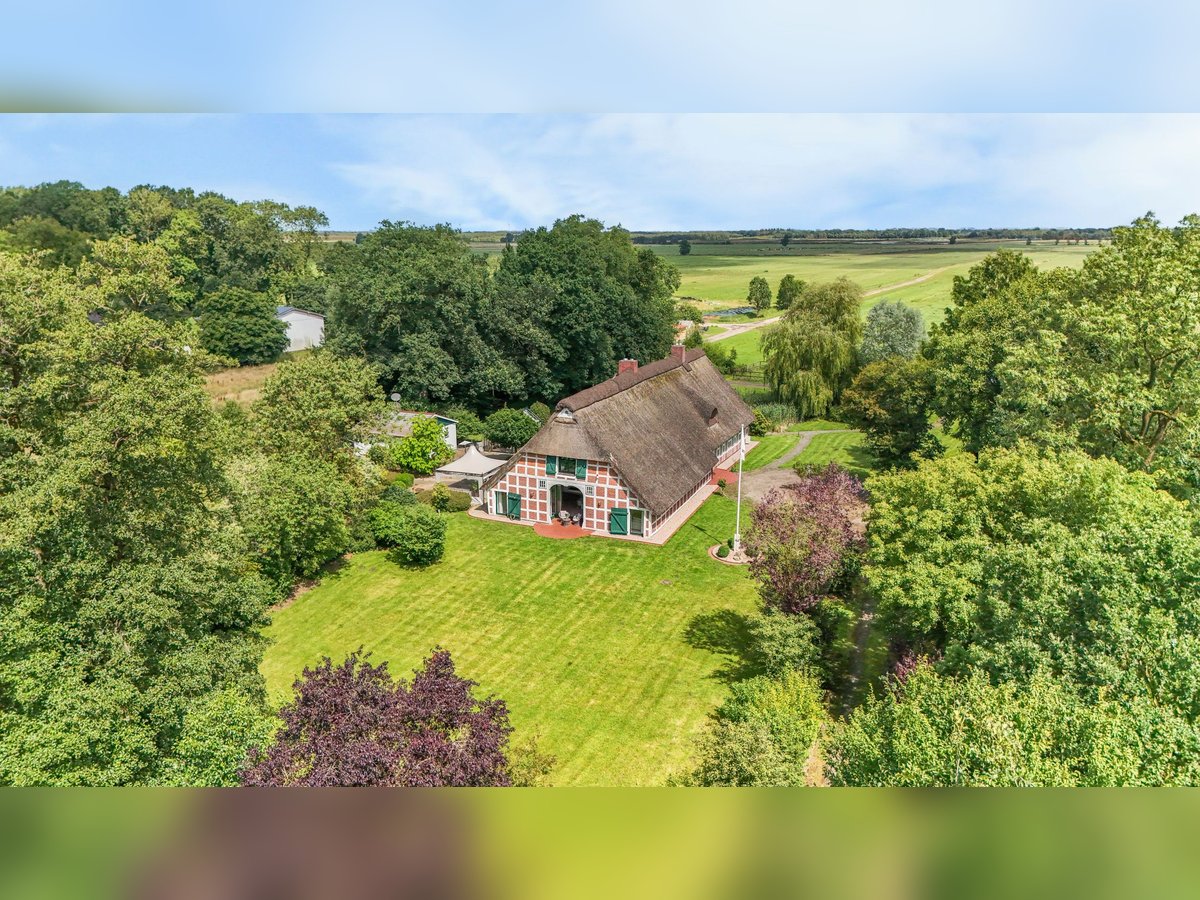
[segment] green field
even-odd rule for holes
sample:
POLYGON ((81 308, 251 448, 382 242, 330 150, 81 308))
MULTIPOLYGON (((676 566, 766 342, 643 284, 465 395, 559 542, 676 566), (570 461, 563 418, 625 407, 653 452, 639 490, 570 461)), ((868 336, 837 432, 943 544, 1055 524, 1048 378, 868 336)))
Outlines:
MULTIPOLYGON (((678 294, 703 298, 705 308, 716 309, 744 299, 749 278, 762 273, 775 289, 782 275, 790 272, 808 281, 827 281, 846 275, 868 292, 932 274, 927 280, 865 297, 863 313, 880 300, 900 300, 921 310, 928 325, 941 320, 949 303, 954 276, 962 275, 1003 242, 981 244, 956 245, 954 249, 938 244, 938 249, 913 252, 869 253, 835 252, 820 256, 808 254, 759 256, 743 254, 722 255, 704 253, 672 258, 684 278, 678 294)), ((1006 245, 1026 253, 1039 268, 1078 267, 1094 246, 1036 245, 1026 248, 1023 242, 1013 241, 1006 245)), ((722 340, 725 349, 736 350, 738 363, 753 365, 763 362, 759 339, 770 325, 722 340)), ((705 246, 705 250, 717 250, 721 245, 705 246)), ((777 309, 767 315, 778 315, 777 309)))
POLYGON ((772 326, 768 325, 761 328, 741 333, 725 339, 721 342, 724 348, 729 351, 736 351, 736 358, 738 363, 744 365, 756 365, 764 361, 760 340, 762 334, 772 326))
POLYGON ((870 292, 939 272, 929 282, 885 292, 941 315, 935 304, 948 290, 954 274, 962 274, 989 253, 1004 247, 1027 253, 1039 267, 1078 266, 1094 246, 1055 245, 1051 242, 1036 242, 1027 248, 1023 241, 1008 241, 961 241, 953 246, 943 242, 884 242, 809 244, 782 249, 776 244, 694 244, 690 255, 680 256, 675 246, 654 245, 650 247, 680 269, 682 281, 678 296, 695 298, 709 308, 729 307, 745 300, 749 280, 758 274, 766 278, 774 291, 783 275, 790 273, 806 281, 829 281, 845 275, 870 292))
POLYGON ((712 561, 705 549, 733 534, 734 502, 714 496, 662 547, 598 538, 558 541, 537 536, 531 528, 479 520, 461 513, 451 516, 445 560, 425 570, 400 568, 379 551, 360 554, 274 616, 263 670, 273 701, 283 701, 296 674, 326 654, 339 661, 361 645, 406 677, 435 644, 451 650, 460 673, 506 701, 518 736, 540 731, 542 748, 559 758, 551 781, 569 785, 656 785, 688 765, 694 741, 709 714, 726 694, 726 682, 737 673, 745 637, 743 616, 756 608, 756 591, 745 570, 712 561))

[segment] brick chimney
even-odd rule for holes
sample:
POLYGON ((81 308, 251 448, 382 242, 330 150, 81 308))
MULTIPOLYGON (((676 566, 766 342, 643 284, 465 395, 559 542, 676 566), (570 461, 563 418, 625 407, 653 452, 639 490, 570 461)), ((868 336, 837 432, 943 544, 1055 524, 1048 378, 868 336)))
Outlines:
POLYGON ((617 376, 627 373, 637 372, 639 365, 638 360, 627 358, 619 360, 617 376))
POLYGON ((685 345, 678 343, 674 343, 671 348, 671 357, 677 360, 681 363, 684 362, 686 350, 685 345))

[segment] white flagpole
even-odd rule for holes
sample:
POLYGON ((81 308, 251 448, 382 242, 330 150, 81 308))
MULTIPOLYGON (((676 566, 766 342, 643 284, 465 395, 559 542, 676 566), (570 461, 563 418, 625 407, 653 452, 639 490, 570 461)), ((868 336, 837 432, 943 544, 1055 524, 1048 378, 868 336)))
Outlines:
POLYGON ((744 426, 740 429, 740 434, 737 493, 737 503, 735 525, 735 533, 733 539, 733 552, 736 553, 740 550, 740 519, 741 503, 742 481, 742 470, 745 457, 745 429, 744 426))

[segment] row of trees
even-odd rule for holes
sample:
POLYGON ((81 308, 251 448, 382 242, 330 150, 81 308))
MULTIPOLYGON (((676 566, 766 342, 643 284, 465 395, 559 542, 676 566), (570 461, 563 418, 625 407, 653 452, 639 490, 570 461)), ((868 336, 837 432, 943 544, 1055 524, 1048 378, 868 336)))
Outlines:
MULTIPOLYGON (((778 241, 786 247, 793 240, 828 241, 895 241, 961 237, 973 239, 1009 240, 1016 239, 1108 239, 1112 233, 1110 228, 1034 228, 992 228, 970 229, 930 228, 845 229, 791 229, 775 228, 720 231, 656 232, 634 232, 631 239, 638 244, 677 244, 685 240, 698 243, 715 244, 741 243, 747 239, 753 244, 754 239, 778 241)), ((496 237, 481 232, 480 237, 496 237)))
POLYGON ((746 301, 758 314, 770 308, 773 300, 780 310, 787 310, 804 291, 806 283, 791 274, 787 274, 782 277, 774 297, 769 284, 763 276, 754 276, 749 283, 746 301))
POLYGON ((213 354, 246 365, 275 359, 286 344, 285 327, 275 316, 276 305, 288 304, 327 314, 327 341, 337 354, 364 358, 376 366, 384 389, 401 393, 407 402, 464 405, 477 412, 557 398, 611 376, 620 357, 647 361, 665 356, 672 341, 678 272, 652 252, 634 247, 627 232, 578 215, 522 234, 517 244, 508 243, 494 271, 455 229, 386 222, 357 241, 326 244, 318 231, 328 223, 320 211, 268 201, 240 204, 217 194, 142 185, 123 194, 111 188, 91 190, 71 181, 0 191, 0 249, 41 251, 44 266, 65 265, 107 289, 94 299, 102 316, 129 307, 161 320, 198 319, 200 345, 213 354))
POLYGON ((96 311, 104 315, 132 307, 155 319, 199 318, 199 344, 215 355, 245 364, 274 360, 286 345, 285 326, 274 317, 277 304, 289 304, 323 312, 325 291, 318 267, 324 245, 317 230, 329 224, 323 213, 311 207, 292 207, 272 201, 239 203, 215 193, 140 185, 123 194, 111 188, 94 190, 66 181, 32 187, 0 189, 0 251, 39 252, 43 266, 65 265, 107 289, 95 297, 96 311))
POLYGON ((576 216, 524 233, 517 245, 507 245, 493 273, 484 258, 474 253, 460 233, 446 226, 426 227, 386 222, 356 245, 344 244, 331 249, 325 260, 329 285, 327 344, 337 353, 365 358, 379 367, 384 386, 415 402, 463 404, 476 411, 537 401, 551 401, 614 375, 619 358, 630 357, 646 361, 665 357, 673 340, 678 271, 651 251, 634 248, 626 231, 576 216))

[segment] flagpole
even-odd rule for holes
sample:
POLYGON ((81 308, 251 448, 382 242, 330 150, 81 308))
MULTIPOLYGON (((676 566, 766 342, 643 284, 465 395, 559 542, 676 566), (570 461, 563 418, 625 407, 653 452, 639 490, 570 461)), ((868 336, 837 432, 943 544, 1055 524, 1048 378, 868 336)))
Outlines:
POLYGON ((741 504, 742 482, 742 472, 745 455, 745 429, 743 425, 740 431, 737 492, 737 503, 735 523, 735 533, 733 539, 733 544, 732 551, 736 554, 740 548, 740 520, 741 504))

